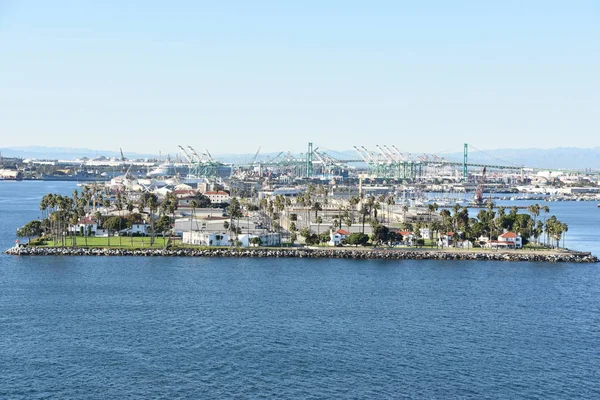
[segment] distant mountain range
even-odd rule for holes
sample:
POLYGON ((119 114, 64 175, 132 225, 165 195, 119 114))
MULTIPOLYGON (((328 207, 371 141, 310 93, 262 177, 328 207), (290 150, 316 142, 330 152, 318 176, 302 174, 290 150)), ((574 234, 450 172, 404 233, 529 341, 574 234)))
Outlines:
MULTIPOLYGON (((471 150, 468 155, 468 161, 474 163, 521 166, 542 168, 587 169, 600 169, 600 147, 587 148, 563 147, 564 148, 541 149, 500 149, 481 151, 471 150)), ((99 156, 120 158, 120 152, 114 151, 77 148, 31 146, 25 147, 0 148, 0 153, 5 157, 12 157, 46 159, 75 159, 85 157, 91 158, 99 156)), ((221 161, 235 163, 251 162, 256 154, 213 154, 215 158, 221 161)), ((347 150, 336 152, 328 152, 332 157, 343 158, 359 159, 358 154, 352 150, 347 150)), ((125 152, 124 155, 129 159, 135 159, 158 158, 158 154, 138 153, 125 152)), ((462 162, 463 153, 447 153, 440 156, 453 161, 462 162)), ((279 153, 260 153, 257 159, 262 160, 276 157, 279 153)), ((162 154, 163 160, 167 154, 162 154)), ((293 154, 294 158, 300 154, 293 154)))

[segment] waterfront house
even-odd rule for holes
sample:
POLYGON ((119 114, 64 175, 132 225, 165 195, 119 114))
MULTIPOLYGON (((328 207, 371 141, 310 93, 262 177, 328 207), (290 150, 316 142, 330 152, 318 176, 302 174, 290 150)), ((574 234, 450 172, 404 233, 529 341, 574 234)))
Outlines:
POLYGON ((454 232, 440 232, 439 236, 438 237, 438 246, 443 247, 450 247, 454 245, 454 232))
POLYGON ((506 232, 498 236, 498 242, 502 243, 506 243, 509 247, 510 248, 521 248, 522 246, 522 239, 517 233, 511 232, 506 232))
POLYGON ((350 232, 346 230, 342 229, 338 229, 337 231, 330 230, 330 241, 327 243, 331 246, 335 246, 339 245, 344 241, 345 241, 350 234, 350 232))
POLYGON ((258 237, 260 240, 260 246, 281 246, 281 235, 278 233, 262 233, 258 235, 252 234, 242 234, 237 237, 240 242, 242 247, 252 246, 251 239, 258 237))
POLYGON ((83 235, 90 234, 95 235, 98 228, 97 222, 93 217, 85 216, 87 217, 80 218, 77 222, 77 224, 72 226, 70 230, 75 233, 83 233, 83 235))
POLYGON ((414 233, 411 231, 397 231, 396 233, 402 236, 402 244, 409 246, 411 246, 413 244, 414 238, 414 233))
POLYGON ((141 223, 137 223, 135 224, 131 224, 133 225, 129 228, 121 230, 120 233, 122 236, 126 236, 131 234, 136 235, 146 235, 151 231, 151 227, 150 224, 141 223))
POLYGON ((231 245, 230 240, 229 242, 230 237, 227 233, 223 233, 200 231, 183 231, 182 243, 187 244, 206 246, 227 246, 231 245))

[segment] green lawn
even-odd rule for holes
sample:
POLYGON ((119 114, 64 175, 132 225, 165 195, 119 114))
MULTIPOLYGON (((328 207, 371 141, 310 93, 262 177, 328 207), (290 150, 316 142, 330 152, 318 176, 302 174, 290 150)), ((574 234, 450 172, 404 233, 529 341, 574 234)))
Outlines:
MULTIPOLYGON (((100 247, 123 248, 150 248, 150 237, 114 237, 110 237, 110 247, 109 244, 109 238, 103 237, 97 237, 91 236, 87 238, 87 247, 100 247)), ((168 240, 168 238, 156 237, 152 248, 163 248, 168 240)), ((76 241, 76 246, 81 247, 86 247, 86 237, 75 237, 76 241)), ((46 245, 50 247, 61 246, 60 242, 55 243, 52 241, 48 241, 46 245)), ((65 240, 65 246, 72 246, 72 240, 70 237, 65 240)))

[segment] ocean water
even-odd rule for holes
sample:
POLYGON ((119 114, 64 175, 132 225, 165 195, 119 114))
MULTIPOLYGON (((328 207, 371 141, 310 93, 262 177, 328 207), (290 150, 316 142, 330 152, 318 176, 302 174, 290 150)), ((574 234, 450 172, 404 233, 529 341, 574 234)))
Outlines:
MULTIPOLYGON (((220 398, 535 398, 539 399, 600 398, 600 266, 585 264, 348 260, 55 257, 12 257, 0 255, 0 399, 220 398)), ((37 204, 45 191, 71 193, 73 183, 47 182, 0 182, 0 245, 4 248, 12 246, 15 228, 38 215, 37 204)), ((567 246, 596 252, 598 212, 594 204, 578 203, 550 203, 551 210, 570 225, 567 246)))

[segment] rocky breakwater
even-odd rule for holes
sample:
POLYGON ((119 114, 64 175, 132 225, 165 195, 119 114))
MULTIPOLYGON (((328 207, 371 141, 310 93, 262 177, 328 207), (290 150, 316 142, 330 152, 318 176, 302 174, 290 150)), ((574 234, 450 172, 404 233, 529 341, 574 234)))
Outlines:
POLYGON ((158 256, 181 257, 233 257, 276 258, 280 257, 295 258, 325 258, 348 259, 376 259, 399 260, 459 260, 551 262, 594 263, 600 260, 589 253, 575 252, 525 252, 521 251, 507 252, 476 252, 413 250, 361 249, 341 249, 269 248, 195 249, 191 248, 179 249, 123 249, 68 247, 35 247, 22 246, 9 249, 5 253, 10 255, 51 256, 130 256, 149 257, 158 256))

